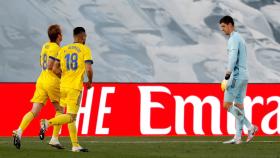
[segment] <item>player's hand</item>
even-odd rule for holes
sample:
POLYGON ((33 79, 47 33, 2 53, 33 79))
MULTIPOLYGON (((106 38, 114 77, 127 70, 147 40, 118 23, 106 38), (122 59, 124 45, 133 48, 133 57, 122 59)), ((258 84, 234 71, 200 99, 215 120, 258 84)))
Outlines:
POLYGON ((88 89, 92 88, 92 82, 88 82, 90 81, 86 82, 86 88, 88 89))
POLYGON ((227 86, 227 82, 229 81, 224 79, 221 83, 221 90, 224 92, 226 90, 227 86))

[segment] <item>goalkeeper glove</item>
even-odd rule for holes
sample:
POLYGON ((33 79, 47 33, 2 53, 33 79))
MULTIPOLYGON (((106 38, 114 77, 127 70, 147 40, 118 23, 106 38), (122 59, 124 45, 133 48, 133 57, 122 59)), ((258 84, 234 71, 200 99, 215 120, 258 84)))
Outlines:
POLYGON ((224 92, 227 88, 227 84, 230 77, 230 73, 226 73, 225 78, 221 83, 221 90, 224 92))
POLYGON ((227 82, 229 81, 224 79, 221 83, 221 89, 223 93, 226 89, 227 87, 227 82))

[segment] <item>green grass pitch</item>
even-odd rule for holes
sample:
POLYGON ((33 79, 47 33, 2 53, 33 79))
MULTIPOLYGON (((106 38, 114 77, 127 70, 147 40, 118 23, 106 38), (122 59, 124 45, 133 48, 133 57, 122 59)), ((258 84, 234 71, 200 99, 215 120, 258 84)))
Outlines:
POLYGON ((47 144, 50 139, 48 136, 44 141, 40 141, 37 137, 23 137, 21 149, 19 150, 14 147, 12 143, 12 137, 0 137, 0 158, 21 158, 25 157, 32 158, 30 157, 43 158, 84 158, 203 158, 201 157, 210 158, 267 158, 280 158, 280 137, 276 136, 264 137, 255 137, 253 141, 249 143, 245 143, 238 145, 233 145, 229 144, 225 145, 221 142, 232 138, 230 137, 207 137, 203 136, 199 137, 184 137, 181 136, 177 137, 79 137, 80 143, 83 146, 89 149, 89 153, 74 153, 70 151, 71 147, 69 137, 64 137, 60 138, 61 143, 67 148, 63 150, 54 149, 47 144))

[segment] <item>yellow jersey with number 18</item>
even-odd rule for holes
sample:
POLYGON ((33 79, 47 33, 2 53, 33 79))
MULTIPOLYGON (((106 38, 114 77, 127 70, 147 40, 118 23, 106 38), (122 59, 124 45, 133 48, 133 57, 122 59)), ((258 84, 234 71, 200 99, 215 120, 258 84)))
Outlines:
POLYGON ((61 49, 58 54, 57 59, 59 62, 60 60, 60 65, 62 72, 60 88, 70 88, 78 90, 82 90, 83 86, 83 81, 85 70, 86 65, 85 65, 87 62, 92 64, 93 62, 90 48, 85 45, 78 43, 72 43, 74 44, 69 44, 61 48, 61 49))
POLYGON ((57 43, 51 42, 46 42, 43 46, 41 51, 40 58, 40 64, 42 68, 42 71, 37 81, 37 84, 44 84, 50 86, 59 86, 60 82, 60 80, 52 71, 48 70, 48 62, 49 58, 51 58, 55 59, 60 49, 60 47, 57 43))

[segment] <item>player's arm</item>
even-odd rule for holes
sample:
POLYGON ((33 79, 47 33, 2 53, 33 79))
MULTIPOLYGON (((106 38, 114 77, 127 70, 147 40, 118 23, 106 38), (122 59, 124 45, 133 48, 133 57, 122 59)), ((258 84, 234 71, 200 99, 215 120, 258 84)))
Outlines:
POLYGON ((62 71, 60 67, 60 61, 56 59, 54 62, 52 67, 51 67, 54 74, 56 74, 60 79, 61 77, 62 71))
POLYGON ((51 70, 52 71, 55 61, 55 58, 51 56, 49 56, 48 63, 48 70, 51 70))
POLYGON ((225 77, 221 84, 221 90, 224 91, 227 89, 227 85, 228 81, 230 78, 232 72, 237 61, 238 51, 238 41, 234 39, 233 38, 230 42, 229 40, 229 48, 228 63, 227 70, 225 74, 225 77))
POLYGON ((225 78, 227 80, 229 79, 232 72, 237 61, 238 55, 238 40, 234 39, 231 39, 229 42, 229 49, 228 60, 228 64, 226 73, 225 78))
POLYGON ((56 74, 60 79, 61 77, 62 71, 60 65, 61 54, 61 50, 59 51, 54 51, 53 53, 53 57, 51 54, 50 57, 52 57, 53 63, 53 65, 50 65, 50 67, 52 70, 54 74, 56 74))
POLYGON ((86 67, 86 71, 88 79, 88 82, 86 84, 87 89, 90 89, 92 86, 93 73, 92 64, 92 60, 91 62, 87 62, 87 60, 85 65, 86 67))
POLYGON ((85 68, 87 74, 88 80, 88 82, 86 84, 87 89, 90 89, 92 86, 93 75, 93 71, 92 66, 93 62, 90 48, 86 47, 85 48, 85 52, 84 56, 85 68))
POLYGON ((49 56, 48 65, 48 70, 53 71, 54 75, 55 73, 60 79, 61 77, 61 72, 62 72, 60 67, 60 63, 58 60, 56 63, 56 58, 55 58, 51 56, 49 56))

